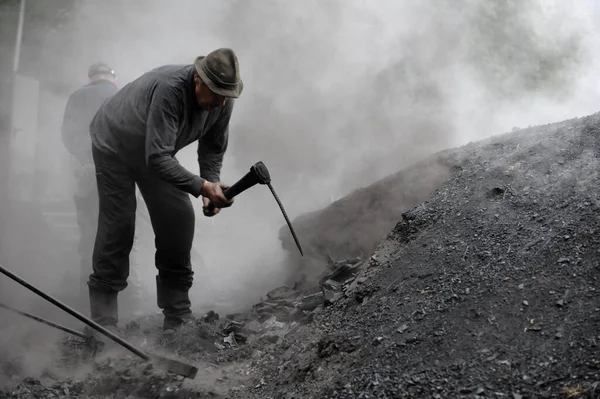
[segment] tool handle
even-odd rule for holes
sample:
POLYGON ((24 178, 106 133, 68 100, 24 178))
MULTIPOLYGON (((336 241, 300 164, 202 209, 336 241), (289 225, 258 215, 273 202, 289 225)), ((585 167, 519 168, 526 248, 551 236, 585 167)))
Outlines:
MULTIPOLYGON (((231 199, 257 184, 270 184, 270 176, 268 170, 263 162, 259 161, 251 167, 249 172, 248 172, 239 180, 223 192, 226 198, 231 199)), ((204 214, 208 216, 214 211, 215 207, 211 202, 207 208, 203 209, 204 214)))
MULTIPOLYGON (((203 213, 207 216, 211 215, 214 211, 216 207, 215 206, 211 201, 208 206, 203 208, 203 213)), ((228 199, 232 199, 235 195, 235 191, 231 190, 234 186, 230 186, 229 188, 223 191, 224 196, 228 199)))
POLYGON ((145 360, 150 360, 150 356, 136 348, 124 340, 98 324, 66 305, 49 295, 43 292, 7 269, 4 266, 0 265, 0 272, 41 297, 51 303, 63 310, 95 330, 99 332, 127 349, 138 356, 145 360))
POLYGON ((239 181, 237 183, 224 190, 223 191, 224 196, 228 199, 232 199, 240 193, 245 190, 240 186, 242 185, 238 185, 239 181))

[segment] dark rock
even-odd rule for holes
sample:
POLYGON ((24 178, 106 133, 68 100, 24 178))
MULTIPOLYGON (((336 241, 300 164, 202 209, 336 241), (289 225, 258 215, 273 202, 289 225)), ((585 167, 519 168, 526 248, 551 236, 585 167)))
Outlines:
POLYGON ((203 315, 202 317, 202 321, 203 321, 206 323, 213 323, 219 320, 219 315, 213 311, 212 310, 203 315))
POLYGON ((397 330, 398 333, 403 333, 409 329, 407 328, 409 328, 407 324, 404 324, 400 326, 397 330))
POLYGON ((338 301, 344 296, 342 293, 324 289, 323 291, 324 303, 327 304, 332 304, 338 301))
POLYGON ((224 325, 223 332, 228 335, 229 334, 233 332, 237 333, 241 332, 244 326, 244 323, 237 321, 234 320, 224 325))
POLYGON ((505 189, 499 187, 495 187, 488 191, 487 195, 489 198, 493 198, 498 197, 504 195, 505 191, 505 189))
POLYGON ((344 283, 333 280, 328 279, 321 285, 323 289, 324 289, 336 292, 341 291, 341 289, 343 284, 344 283))
POLYGON ((268 298, 273 300, 290 299, 294 298, 298 296, 298 293, 292 289, 286 286, 281 286, 267 293, 268 298))
POLYGON ((324 304, 325 298, 322 291, 314 294, 302 297, 298 301, 296 305, 298 308, 304 311, 309 311, 313 310, 318 306, 324 304))
POLYGON ((408 344, 414 344, 419 342, 420 340, 419 336, 417 335, 413 335, 406 338, 405 343, 408 344))

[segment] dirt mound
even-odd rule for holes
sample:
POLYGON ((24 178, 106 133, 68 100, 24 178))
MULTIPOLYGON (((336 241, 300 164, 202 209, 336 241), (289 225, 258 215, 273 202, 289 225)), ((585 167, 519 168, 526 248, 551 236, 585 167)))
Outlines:
MULTIPOLYGON (((180 397, 289 398, 477 397, 520 398, 600 398, 600 294, 597 289, 600 271, 600 114, 587 117, 524 130, 438 154, 422 165, 443 165, 448 174, 442 178, 438 169, 419 169, 442 179, 427 200, 408 209, 398 192, 411 192, 410 182, 433 181, 431 177, 418 178, 418 167, 409 181, 400 173, 378 187, 397 190, 383 202, 367 202, 364 196, 377 190, 359 192, 318 214, 306 218, 304 227, 319 236, 326 217, 338 218, 341 204, 347 209, 358 209, 366 203, 365 220, 338 222, 338 229, 354 228, 369 232, 368 215, 388 212, 388 234, 381 239, 363 240, 360 233, 342 234, 330 240, 315 238, 314 259, 326 255, 314 284, 276 288, 244 314, 218 318, 211 314, 162 339, 162 347, 200 365, 200 381, 181 381, 162 375, 146 376, 144 368, 123 382, 124 365, 101 369, 83 379, 85 386, 108 387, 134 397, 164 397, 176 390, 180 397), (364 248, 351 254, 353 243, 364 248), (349 254, 360 258, 338 261, 349 254), (376 250, 364 256, 370 245, 376 250), (102 381, 101 385, 87 384, 92 381, 102 381)), ((45 397, 34 379, 24 381, 2 397, 45 397), (37 388, 38 396, 14 396, 15 389, 27 389, 37 388)), ((60 397, 64 382, 56 381, 49 385, 60 397)), ((82 392, 91 396, 109 392, 98 389, 82 392)), ((427 190, 422 186, 414 201, 427 190)))

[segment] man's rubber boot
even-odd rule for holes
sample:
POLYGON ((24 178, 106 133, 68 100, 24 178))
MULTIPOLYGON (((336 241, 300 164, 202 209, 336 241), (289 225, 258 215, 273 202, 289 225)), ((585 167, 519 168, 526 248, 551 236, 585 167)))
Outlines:
MULTIPOLYGON (((118 333, 117 327, 118 319, 118 302, 117 300, 118 292, 114 291, 101 290, 96 288, 89 287, 90 313, 92 321, 93 321, 110 331, 116 334, 118 333)), ((84 333, 94 336, 104 341, 111 340, 95 330, 87 326, 84 329, 84 333)))
POLYGON ((189 297, 189 290, 185 289, 175 289, 164 284, 161 280, 160 276, 156 276, 157 292, 157 303, 159 308, 162 309, 164 316, 163 331, 174 330, 189 321, 193 320, 191 309, 191 303, 189 297))

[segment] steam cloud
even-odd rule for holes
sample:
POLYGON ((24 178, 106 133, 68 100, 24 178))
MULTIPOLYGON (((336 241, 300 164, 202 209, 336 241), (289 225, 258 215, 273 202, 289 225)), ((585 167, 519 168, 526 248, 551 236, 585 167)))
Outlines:
MULTIPOLYGON (((243 175, 254 162, 261 160, 269 167, 274 185, 291 217, 320 208, 356 189, 367 185, 439 150, 508 131, 514 127, 547 123, 595 112, 599 97, 596 86, 598 30, 593 23, 598 15, 593 1, 457 1, 445 0, 411 1, 306 0, 302 1, 182 0, 168 2, 159 0, 105 1, 81 0, 63 25, 50 32, 23 53, 25 57, 36 53, 46 79, 39 134, 48 144, 39 149, 38 168, 52 184, 43 194, 68 197, 72 179, 59 138, 60 121, 68 93, 86 82, 87 66, 101 59, 116 69, 121 86, 156 66, 173 63, 191 63, 196 56, 220 47, 235 48, 246 88, 234 111, 229 149, 221 178, 230 184, 243 175)), ((198 276, 193 295, 194 304, 201 310, 216 304, 231 309, 251 303, 287 276, 277 235, 283 220, 268 190, 257 187, 238 197, 234 206, 213 219, 202 218, 198 200, 195 268, 198 276)), ((149 295, 148 309, 154 309, 153 237, 147 227, 141 229, 136 269, 149 295)), ((77 265, 27 265, 33 269, 23 272, 40 280, 77 265)), ((195 147, 191 145, 178 156, 182 164, 197 172, 195 147)), ((53 293, 61 290, 59 277, 43 285, 53 293)), ((33 5, 49 13, 52 1, 33 5)))

